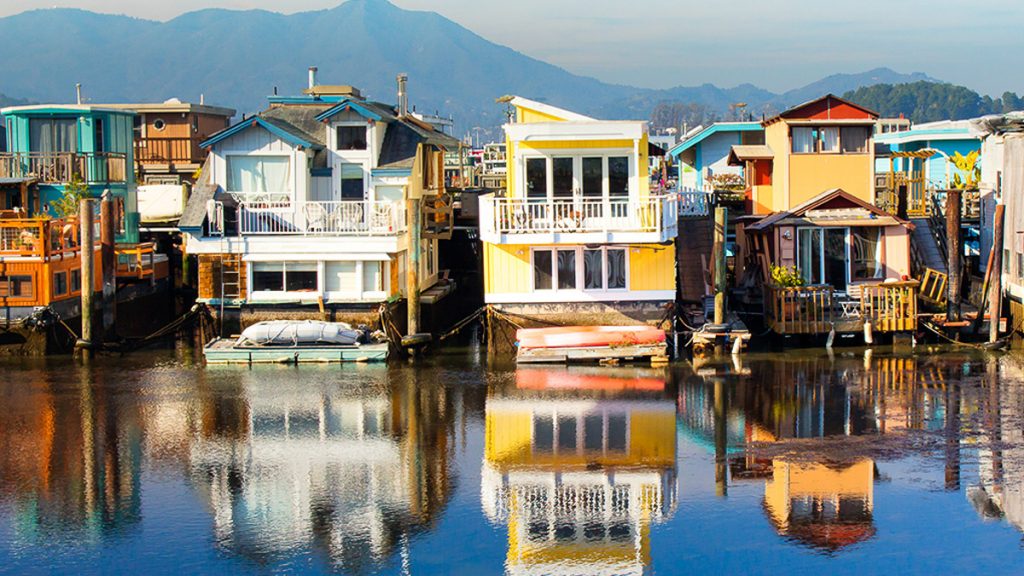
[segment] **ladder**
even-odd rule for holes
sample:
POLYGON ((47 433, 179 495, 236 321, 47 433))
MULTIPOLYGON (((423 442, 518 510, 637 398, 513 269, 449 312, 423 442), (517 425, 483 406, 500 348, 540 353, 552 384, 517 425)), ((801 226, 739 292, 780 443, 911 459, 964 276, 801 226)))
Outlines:
POLYGON ((228 300, 237 301, 241 296, 241 266, 242 258, 240 254, 220 252, 220 319, 221 335, 224 336, 223 332, 225 308, 228 300))

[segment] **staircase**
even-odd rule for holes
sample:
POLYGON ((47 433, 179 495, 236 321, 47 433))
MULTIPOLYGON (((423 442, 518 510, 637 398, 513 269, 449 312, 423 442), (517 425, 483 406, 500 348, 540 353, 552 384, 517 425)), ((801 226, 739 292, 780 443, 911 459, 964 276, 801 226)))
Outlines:
POLYGON ((708 293, 708 280, 706 271, 711 268, 714 222, 710 216, 703 216, 698 218, 688 218, 680 222, 677 245, 677 263, 679 291, 679 297, 682 302, 701 302, 708 293))
POLYGON ((947 274, 947 261, 944 229, 936 229, 935 220, 923 217, 910 219, 915 227, 912 233, 911 239, 915 268, 919 270, 930 269, 947 274))

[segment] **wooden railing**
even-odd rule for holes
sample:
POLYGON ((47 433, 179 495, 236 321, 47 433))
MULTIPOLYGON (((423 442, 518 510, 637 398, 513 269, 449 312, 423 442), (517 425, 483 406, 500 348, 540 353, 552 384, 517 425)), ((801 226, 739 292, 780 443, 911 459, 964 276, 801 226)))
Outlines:
POLYGON ((156 138, 148 137, 135 140, 134 144, 135 156, 135 161, 145 163, 199 163, 203 160, 197 146, 191 138, 184 137, 172 138, 156 138))
POLYGON ((920 296, 923 301, 934 306, 944 306, 947 299, 947 290, 948 274, 930 268, 926 268, 920 284, 920 296))
POLYGON ((151 277, 154 272, 154 264, 155 244, 150 242, 126 246, 120 246, 115 249, 116 274, 117 278, 132 279, 143 279, 151 277))
POLYGON ((770 328, 780 334, 818 334, 827 332, 832 329, 835 311, 833 287, 828 285, 793 287, 785 287, 770 285, 765 288, 766 319, 770 328))
MULTIPOLYGON (((893 176, 889 173, 884 187, 876 188, 875 199, 875 205, 893 215, 898 215, 899 191, 900 187, 907 187, 906 209, 908 217, 912 218, 932 216, 944 216, 947 191, 924 186, 919 182, 893 176)), ((980 218, 980 192, 976 190, 967 190, 962 192, 961 208, 962 218, 970 220, 980 218)))
POLYGON ((87 183, 117 183, 126 181, 126 158, 124 154, 103 152, 85 153, 57 152, 59 153, 16 152, 14 153, 0 153, 0 178, 35 178, 39 183, 54 184, 67 183, 77 176, 87 183))
POLYGON ((31 218, 33 219, 0 219, 0 255, 9 256, 45 258, 69 255, 77 251, 79 244, 79 230, 75 222, 56 219, 31 218))
POLYGON ((874 330, 878 332, 900 332, 913 331, 917 329, 917 293, 920 284, 916 281, 907 281, 865 286, 862 288, 861 305, 861 315, 863 319, 871 322, 874 330))

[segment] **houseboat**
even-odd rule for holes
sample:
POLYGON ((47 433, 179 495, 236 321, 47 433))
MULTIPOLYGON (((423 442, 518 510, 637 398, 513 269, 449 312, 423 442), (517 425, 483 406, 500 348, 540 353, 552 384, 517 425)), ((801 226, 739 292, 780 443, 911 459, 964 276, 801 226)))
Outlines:
POLYGON ((668 155, 678 166, 678 182, 681 187, 702 190, 713 190, 727 178, 741 179, 743 174, 742 166, 736 166, 728 162, 732 145, 764 145, 764 129, 760 122, 716 122, 706 127, 699 127, 677 144, 669 149, 668 155))
POLYGON ((443 176, 445 152, 461 144, 409 112, 405 76, 399 76, 398 106, 368 100, 356 87, 318 85, 313 69, 308 88, 298 97, 273 96, 267 109, 216 134, 201 144, 210 154, 180 222, 187 253, 198 257, 198 299, 242 326, 266 319, 325 319, 359 325, 377 325, 381 303, 402 298, 409 302, 406 315, 396 314, 396 330, 418 331, 420 293, 435 287, 431 295, 435 301, 447 294, 438 269, 438 239, 451 237, 451 211, 443 176))
MULTIPOLYGON (((139 218, 133 162, 133 112, 111 108, 78 104, 74 105, 42 105, 9 107, 1 110, 7 133, 7 152, 0 154, 0 295, 7 324, 34 316, 39 308, 48 308, 56 317, 73 323, 81 316, 80 299, 82 289, 102 290, 102 269, 97 265, 94 279, 82 278, 80 227, 78 223, 78 198, 108 198, 114 203, 115 261, 119 300, 133 300, 159 291, 167 277, 167 259, 155 253, 153 244, 139 242, 139 218)), ((10 343, 19 348, 37 336, 52 343, 45 333, 12 334, 10 343)), ((48 345, 32 346, 33 351, 48 350, 48 345)), ((97 232, 96 255, 100 252, 97 232)))
POLYGON ((917 326, 917 282, 911 280, 911 235, 914 225, 875 206, 874 151, 873 133, 878 114, 830 94, 795 107, 762 122, 765 132, 765 145, 733 145, 729 159, 731 164, 744 166, 748 214, 736 225, 739 250, 735 274, 741 284, 759 286, 767 327, 781 335, 859 332, 869 323, 868 337, 873 332, 913 332, 917 326))
POLYGON ((513 340, 510 327, 632 325, 662 325, 676 296, 675 243, 681 213, 707 213, 702 195, 652 190, 649 179, 647 122, 639 121, 603 121, 515 95, 500 99, 512 109, 510 122, 506 124, 507 178, 505 190, 480 197, 480 233, 484 256, 484 297, 495 318, 513 320, 509 323, 493 322, 489 340, 497 348, 513 340))

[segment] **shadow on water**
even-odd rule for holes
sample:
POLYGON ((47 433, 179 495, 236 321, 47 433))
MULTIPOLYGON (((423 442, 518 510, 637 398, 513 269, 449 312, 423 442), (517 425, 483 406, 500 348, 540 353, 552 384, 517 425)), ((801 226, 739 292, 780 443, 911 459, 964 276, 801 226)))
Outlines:
MULTIPOLYGON (((65 361, 6 362, 0 392, 5 411, 0 427, 0 547, 20 566, 72 571, 84 559, 73 551, 130 549, 143 557, 170 546, 183 566, 344 573, 449 573, 470 561, 514 573, 641 573, 676 564, 707 568, 734 549, 768 560, 791 548, 842 563, 863 560, 857 550, 884 549, 895 531, 927 537, 923 527, 894 524, 891 491, 898 485, 912 508, 942 495, 946 507, 967 509, 974 520, 961 528, 981 538, 990 518, 1024 531, 1024 363, 1012 356, 998 357, 952 350, 926 355, 897 355, 851 349, 835 354, 812 352, 759 355, 665 368, 523 367, 488 360, 477 347, 448 348, 421 363, 384 366, 199 367, 177 353, 161 352, 81 366, 65 361), (754 530, 751 542, 735 545, 726 532, 703 565, 658 536, 702 527, 754 530), (196 519, 175 530, 159 509, 196 519), (170 542, 147 536, 159 525, 170 542)), ((703 540, 675 537, 698 549, 703 540)))

